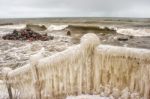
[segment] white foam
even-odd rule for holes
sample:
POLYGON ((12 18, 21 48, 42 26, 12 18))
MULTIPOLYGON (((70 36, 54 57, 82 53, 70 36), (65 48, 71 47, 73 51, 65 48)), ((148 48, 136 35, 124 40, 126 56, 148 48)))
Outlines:
POLYGON ((120 29, 115 30, 118 32, 116 33, 118 33, 126 35, 137 36, 150 36, 150 29, 140 29, 126 28, 122 28, 120 29))
POLYGON ((14 29, 18 29, 17 30, 25 28, 27 26, 24 24, 20 24, 16 25, 10 25, 0 26, 0 36, 1 36, 11 33, 14 29))
POLYGON ((49 31, 57 30, 61 30, 66 28, 67 27, 69 26, 67 25, 50 25, 48 28, 49 31))
POLYGON ((26 25, 24 24, 20 24, 16 25, 10 25, 0 26, 0 30, 2 27, 2 29, 6 28, 4 29, 22 29, 26 27, 26 25))
POLYGON ((109 26, 111 25, 106 26, 104 25, 99 25, 99 28, 102 29, 108 28, 113 30, 117 30, 117 27, 113 25, 109 26))

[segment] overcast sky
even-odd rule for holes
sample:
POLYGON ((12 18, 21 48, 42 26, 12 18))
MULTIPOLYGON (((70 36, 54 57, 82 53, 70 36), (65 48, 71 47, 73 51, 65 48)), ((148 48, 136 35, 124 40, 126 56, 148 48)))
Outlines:
POLYGON ((25 17, 95 17, 93 16, 98 17, 149 17, 150 19, 150 0, 0 0, 0 18, 4 18, 25 17))

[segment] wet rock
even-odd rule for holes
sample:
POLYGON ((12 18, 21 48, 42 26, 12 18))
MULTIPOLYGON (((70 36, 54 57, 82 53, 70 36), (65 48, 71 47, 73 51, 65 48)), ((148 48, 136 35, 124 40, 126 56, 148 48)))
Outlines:
POLYGON ((15 30, 10 34, 4 35, 2 38, 5 40, 26 40, 33 41, 37 40, 46 41, 50 39, 47 35, 47 34, 42 35, 34 31, 29 28, 25 28, 27 29, 15 30))
POLYGON ((129 37, 130 39, 134 38, 134 36, 130 35, 129 37))
POLYGON ((49 39, 52 40, 54 39, 54 36, 49 36, 49 39))
POLYGON ((69 31, 67 31, 67 36, 71 36, 71 32, 69 31))
POLYGON ((124 35, 120 36, 118 36, 114 39, 117 39, 119 41, 125 41, 129 40, 129 37, 124 35))

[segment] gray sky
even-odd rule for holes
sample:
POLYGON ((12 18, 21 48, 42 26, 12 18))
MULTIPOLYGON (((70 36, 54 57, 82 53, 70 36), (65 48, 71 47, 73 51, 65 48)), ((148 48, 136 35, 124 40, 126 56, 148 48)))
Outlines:
POLYGON ((91 16, 100 17, 149 17, 150 19, 150 0, 0 0, 0 18, 4 18, 23 17, 93 17, 91 16))

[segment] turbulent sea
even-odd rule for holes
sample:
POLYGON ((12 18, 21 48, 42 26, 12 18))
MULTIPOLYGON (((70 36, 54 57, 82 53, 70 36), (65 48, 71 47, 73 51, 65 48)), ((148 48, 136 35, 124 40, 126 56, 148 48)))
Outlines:
MULTIPOLYGON (((45 56, 49 56, 66 49, 70 46, 78 44, 80 41, 80 37, 86 33, 96 33, 99 37, 102 44, 105 44, 119 46, 130 47, 143 48, 150 49, 150 19, 144 19, 124 18, 31 18, 27 19, 0 19, 0 74, 3 67, 10 67, 14 69, 22 66, 28 63, 29 63, 29 59, 30 55, 37 53, 41 48, 45 48, 45 56), (53 40, 45 41, 37 41, 29 42, 31 41, 8 40, 4 40, 3 41, 2 36, 12 32, 15 29, 19 30, 25 28, 27 24, 44 25, 48 28, 44 31, 35 30, 38 28, 32 28, 37 32, 43 34, 41 33, 46 33, 50 36, 53 36, 54 38, 53 40), (67 31, 71 31, 71 35, 67 35, 67 31), (106 27, 109 30, 105 30, 106 27)), ((96 95, 94 99, 111 99, 106 97, 101 98, 97 96, 96 95)), ((66 99, 75 99, 77 98, 71 96, 66 99)), ((87 95, 88 99, 92 99, 91 96, 87 95)), ((85 96, 80 97, 84 99, 85 96)), ((3 96, 0 95, 2 98, 3 96)))

